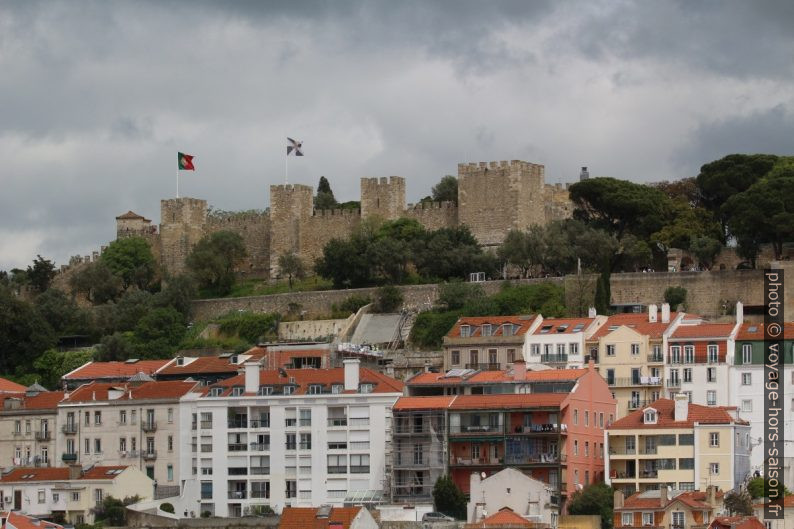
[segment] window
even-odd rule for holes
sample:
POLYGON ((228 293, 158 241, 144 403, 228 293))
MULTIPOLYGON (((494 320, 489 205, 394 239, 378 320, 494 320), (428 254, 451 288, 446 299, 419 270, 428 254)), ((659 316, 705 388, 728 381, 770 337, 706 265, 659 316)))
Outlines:
POLYGON ((498 362, 498 353, 496 349, 489 349, 488 353, 489 363, 490 364, 497 364, 498 362))
POLYGON ((14 432, 18 434, 21 433, 22 429, 21 428, 21 422, 20 420, 16 420, 14 426, 14 432))
POLYGON ((101 415, 101 411, 95 411, 94 416, 94 422, 95 426, 101 426, 102 422, 101 415))
POLYGON ((720 468, 719 463, 710 463, 709 469, 710 475, 715 476, 719 475, 720 471, 720 468))
POLYGON ((507 349, 507 363, 511 363, 511 364, 515 362, 515 349, 507 349))
POLYGON ((344 386, 341 384, 333 384, 331 388, 332 395, 333 394, 341 394, 344 390, 344 386))
POLYGON ((52 495, 53 503, 57 503, 56 504, 60 501, 60 497, 59 493, 57 493, 53 492, 52 495))
POLYGON ((679 346, 672 346, 670 347, 671 355, 671 363, 676 364, 681 363, 681 347, 679 346))
POLYGON ((679 469, 682 470, 689 470, 694 469, 694 458, 682 458, 678 460, 679 469))
POLYGON ((201 499, 212 499, 213 495, 213 485, 212 481, 201 481, 201 499))
POLYGON ((615 345, 613 344, 607 344, 606 347, 606 355, 609 356, 615 356, 615 345))
POLYGON ((710 367, 712 368, 707 368, 707 373, 706 371, 707 377, 707 382, 716 382, 716 368, 710 367))
POLYGON ((351 454, 350 457, 350 473, 370 473, 370 456, 367 454, 351 454))
POLYGON ((584 415, 584 426, 589 427, 589 411, 587 410, 585 410, 584 415))
POLYGON ((625 526, 632 526, 633 524, 633 513, 629 512, 626 512, 622 513, 622 525, 625 526))
POLYGON ((513 325, 509 323, 505 323, 502 327, 502 335, 505 336, 513 336, 514 334, 514 330, 513 325))
POLYGON ((319 384, 310 384, 308 390, 308 394, 316 395, 322 393, 322 388, 323 386, 319 384))
POLYGON ((672 527, 676 529, 683 529, 685 525, 684 524, 684 511, 673 511, 672 514, 672 527))
POLYGON ((221 395, 223 391, 223 387, 214 387, 210 389, 209 396, 212 397, 217 397, 221 395))
POLYGON ((271 386, 260 386, 257 393, 260 396, 268 396, 273 394, 273 387, 271 386))
POLYGON ((167 438, 167 450, 170 452, 174 451, 173 450, 173 435, 169 435, 167 438))
POLYGON ((692 368, 684 368, 683 371, 683 381, 686 382, 692 382, 692 368))
POLYGON ((643 512, 642 515, 642 520, 643 526, 653 526, 654 524, 654 516, 653 512, 643 512))
POLYGON ((78 502, 80 497, 80 493, 78 492, 72 492, 71 495, 71 501, 76 502, 78 502))
POLYGON ((38 503, 41 504, 45 503, 46 499, 46 495, 45 490, 41 489, 37 491, 38 493, 38 503))
POLYGON ((603 429, 604 427, 604 414, 603 412, 599 412, 599 428, 603 429))
POLYGON ((530 351, 531 355, 540 355, 540 345, 538 344, 531 344, 531 346, 530 351))
POLYGON ((40 452, 41 461, 46 464, 50 463, 49 462, 48 449, 48 447, 41 447, 40 452))
POLYGON ((471 327, 468 325, 463 324, 465 325, 461 325, 460 330, 460 336, 463 337, 469 337, 471 334, 471 327))
POLYGON ((470 364, 475 368, 478 363, 478 351, 476 350, 470 350, 470 364))
POLYGON ((752 344, 742 344, 742 364, 752 364, 752 344))
POLYGON ((452 350, 451 353, 451 361, 450 359, 451 365, 452 365, 456 366, 460 364, 460 351, 458 350, 452 350))
POLYGON ((752 385, 752 373, 742 373, 742 385, 752 385))
POLYGON ((86 438, 84 441, 84 454, 90 454, 91 443, 89 438, 86 438))
POLYGON ((119 440, 119 451, 124 452, 126 452, 127 446, 127 441, 126 437, 121 437, 119 440))
POLYGON ((578 440, 574 440, 574 455, 577 456, 578 456, 579 450, 579 445, 578 440))
POLYGON ((90 426, 90 412, 86 411, 84 414, 84 425, 86 426, 90 426))
POLYGON ((135 425, 137 420, 136 410, 131 410, 130 412, 130 416, 131 424, 135 425))
POLYGON ((231 396, 235 397, 242 396, 244 393, 244 387, 242 386, 236 386, 234 387, 233 387, 231 392, 231 396))
POLYGON ((718 363, 718 346, 716 345, 708 344, 707 349, 708 363, 718 363))
POLYGON ((173 413, 173 408, 168 408, 167 411, 167 422, 169 423, 173 423, 174 414, 173 413))
POLYGON ((102 503, 103 499, 103 490, 101 489, 95 489, 95 501, 96 505, 100 505, 102 503))
POLYGON ((287 450, 295 450, 296 448, 297 443, 296 438, 296 434, 292 433, 288 433, 287 435, 286 433, 286 441, 285 445, 287 450))
POLYGON ((690 345, 686 345, 685 347, 684 345, 684 363, 685 363, 689 364, 694 363, 694 346, 690 345))
POLYGON ((127 423, 127 414, 126 410, 120 410, 119 413, 119 422, 122 426, 123 425, 127 423))
POLYGON ((285 484, 286 486, 285 494, 288 499, 297 497, 297 482, 294 480, 286 480, 285 484))
POLYGON ((753 407, 752 404, 752 400, 746 399, 748 400, 742 400, 742 404, 741 409, 742 412, 752 412, 753 407))
POLYGON ((707 391, 707 405, 714 406, 716 405, 716 391, 712 390, 708 390, 710 391, 707 391))
POLYGON ((578 425, 578 409, 574 409, 573 412, 573 425, 578 425))
POLYGON ((492 336, 492 325, 490 324, 483 324, 481 328, 481 336, 492 336))
POLYGON ((362 383, 359 388, 359 392, 362 393, 372 393, 374 386, 372 383, 362 383))
POLYGON ((311 434, 309 433, 301 433, 300 436, 300 447, 301 449, 310 450, 311 448, 311 434))
POLYGON ((295 390, 295 386, 289 385, 287 385, 283 387, 283 394, 285 395, 289 395, 293 394, 295 390))
POLYGON ((711 432, 710 435, 709 440, 710 438, 709 445, 711 447, 720 447, 719 432, 711 432))
POLYGON ((171 464, 167 465, 167 481, 171 482, 174 478, 173 471, 173 466, 174 465, 171 464))
POLYGON ((640 344, 636 343, 632 343, 631 346, 631 355, 636 356, 640 354, 640 344))
POLYGON ((606 380, 608 385, 614 385, 615 383, 615 370, 609 367, 606 371, 606 380))
POLYGON ((562 355, 566 354, 565 353, 565 344, 557 344, 557 353, 562 359, 562 355))
POLYGON ((569 354, 572 355, 577 355, 579 352, 578 343, 572 342, 574 343, 569 343, 569 354))
POLYGON ((657 422, 657 415, 656 410, 652 409, 646 409, 644 413, 644 424, 656 424, 657 422))
POLYGON ((97 437, 94 441, 94 450, 95 454, 102 454, 102 448, 101 439, 97 437))
POLYGON ((343 474, 347 473, 347 455, 327 455, 327 474, 343 474))
POLYGON ((584 456, 587 457, 589 457, 589 441, 586 441, 585 444, 584 456))

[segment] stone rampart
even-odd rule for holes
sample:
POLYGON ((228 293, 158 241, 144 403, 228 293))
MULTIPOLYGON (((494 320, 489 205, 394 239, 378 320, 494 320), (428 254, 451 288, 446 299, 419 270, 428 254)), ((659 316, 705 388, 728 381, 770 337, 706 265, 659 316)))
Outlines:
POLYGON ((457 226, 458 222, 458 209, 454 202, 424 202, 413 205, 409 204, 403 215, 404 217, 417 220, 421 224, 428 230, 435 230, 457 226))
POLYGON ((238 271, 247 277, 268 278, 270 270, 270 218, 268 212, 256 213, 233 214, 226 216, 208 216, 204 231, 206 235, 220 231, 229 231, 239 234, 242 238, 248 255, 243 262, 238 265, 238 271))

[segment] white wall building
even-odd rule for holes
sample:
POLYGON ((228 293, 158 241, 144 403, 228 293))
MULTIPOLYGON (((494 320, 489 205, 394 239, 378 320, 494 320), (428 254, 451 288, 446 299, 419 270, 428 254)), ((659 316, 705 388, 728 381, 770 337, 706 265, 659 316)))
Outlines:
POLYGON ((525 337, 525 359, 530 369, 535 365, 540 364, 568 368, 581 368, 586 365, 585 358, 587 354, 585 343, 607 320, 607 316, 597 316, 594 309, 590 309, 590 318, 545 318, 538 316, 539 324, 535 325, 525 337))
POLYGON ((245 373, 210 386, 200 395, 192 393, 182 398, 182 422, 193 427, 181 429, 181 482, 199 481, 199 487, 182 487, 199 491, 195 501, 200 513, 209 512, 217 516, 238 516, 256 512, 266 505, 279 512, 286 506, 342 505, 344 498, 354 491, 385 490, 391 438, 391 407, 402 394, 402 383, 368 369, 360 369, 358 360, 345 360, 344 368, 329 369, 263 370, 256 363, 245 364, 245 373))
POLYGON ((514 468, 506 468, 483 479, 477 470, 473 471, 470 478, 470 500, 467 505, 467 520, 471 523, 480 521, 498 512, 506 507, 526 520, 547 527, 556 527, 559 510, 559 504, 551 486, 544 482, 533 478, 514 468))

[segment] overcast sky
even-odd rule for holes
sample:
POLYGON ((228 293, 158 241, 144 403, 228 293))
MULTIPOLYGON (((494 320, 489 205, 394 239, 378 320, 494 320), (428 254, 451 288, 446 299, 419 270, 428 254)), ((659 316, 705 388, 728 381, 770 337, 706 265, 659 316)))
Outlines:
POLYGON ((358 199, 361 176, 406 176, 409 203, 424 197, 444 174, 455 174, 458 162, 517 159, 545 164, 547 182, 573 182, 584 164, 595 174, 639 181, 655 181, 696 175, 701 164, 735 151, 794 154, 794 2, 734 1, 551 2, 375 1, 349 2, 47 1, 0 1, 0 269, 26 265, 39 253, 62 264, 72 254, 87 254, 114 238, 114 216, 131 209, 159 223, 159 200, 175 196, 176 151, 195 154, 196 173, 182 173, 180 195, 206 199, 216 208, 232 210, 268 207, 270 185, 284 182, 286 135, 303 140, 306 157, 289 160, 289 182, 314 185, 325 174, 339 200, 358 199))

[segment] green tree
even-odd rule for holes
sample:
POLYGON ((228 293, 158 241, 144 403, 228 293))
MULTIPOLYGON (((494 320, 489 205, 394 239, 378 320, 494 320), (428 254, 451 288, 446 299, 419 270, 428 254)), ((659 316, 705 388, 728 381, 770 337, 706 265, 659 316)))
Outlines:
POLYGON ((182 274, 177 276, 170 278, 163 289, 154 296, 153 302, 154 306, 161 307, 171 307, 178 311, 187 319, 191 310, 191 301, 196 298, 198 293, 196 283, 193 277, 187 274, 182 274))
POLYGON ((122 332, 134 330, 140 320, 152 310, 154 296, 147 291, 133 290, 125 293, 121 297, 112 307, 113 329, 122 332))
POLYGON ((112 241, 102 254, 100 259, 121 281, 122 287, 125 291, 132 285, 142 290, 149 288, 155 276, 155 261, 149 244, 145 239, 138 237, 129 237, 112 241))
POLYGON ((345 299, 339 306, 338 309, 341 311, 352 314, 357 313, 360 308, 370 303, 371 302, 370 297, 354 294, 345 299))
POLYGON ((98 361, 123 361, 135 356, 135 347, 132 342, 132 333, 116 333, 104 336, 96 349, 95 358, 98 361))
POLYGON ((0 352, 0 372, 9 374, 15 372, 22 374, 30 371, 34 359, 44 351, 54 346, 56 342, 56 337, 51 327, 31 304, 19 299, 7 289, 0 287, 0 352))
POLYGON ((432 189, 432 201, 442 202, 445 201, 452 202, 457 205, 458 203, 458 181, 456 177, 451 175, 445 175, 432 189))
POLYGON ((526 232, 514 229, 510 230, 497 251, 499 258, 509 264, 518 268, 520 272, 520 277, 528 277, 532 268, 542 263, 545 250, 545 245, 544 228, 538 225, 534 225, 526 232))
MULTIPOLYGON (((770 498, 770 492, 774 492, 769 482, 762 477, 757 477, 750 480, 747 485, 747 490, 753 499, 761 498, 770 498)), ((789 495, 792 493, 782 483, 778 483, 780 490, 777 494, 777 496, 781 497, 789 495)))
POLYGON ((719 240, 706 236, 693 239, 689 249, 698 259, 698 263, 707 269, 711 269, 714 259, 720 252, 722 248, 722 245, 719 240))
POLYGON ((450 476, 445 475, 438 478, 434 486, 432 493, 436 511, 441 512, 458 520, 466 520, 466 497, 450 476))
POLYGON ((752 498, 749 492, 744 489, 738 488, 726 493, 724 497, 724 507, 733 515, 753 515, 752 498))
POLYGON ((200 239, 186 259, 186 266, 191 270, 201 286, 214 293, 223 295, 229 293, 235 281, 235 267, 247 254, 242 237, 236 233, 228 231, 219 231, 200 239))
POLYGON ((143 358, 163 358, 171 356, 184 336, 186 328, 182 314, 172 308, 155 308, 141 318, 133 331, 134 341, 137 347, 138 354, 143 358))
POLYGON ((55 265, 52 261, 45 259, 40 255, 37 255, 37 258, 33 260, 33 265, 27 267, 26 274, 27 280, 38 292, 43 292, 49 288, 52 280, 56 276, 55 265))
POLYGON ((244 312, 242 313, 231 313, 219 319, 220 331, 228 336, 237 336, 250 344, 255 344, 264 341, 276 339, 280 315, 276 313, 260 313, 244 312))
POLYGON ((461 313, 457 311, 425 311, 418 314, 410 333, 409 340, 413 346, 422 350, 438 350, 441 346, 443 337, 447 334, 454 325, 461 313))
POLYGON ((446 282, 439 285, 439 294, 436 302, 439 307, 448 310, 456 310, 461 309, 466 305, 470 304, 485 297, 484 291, 481 285, 474 283, 465 282, 460 280, 453 280, 455 281, 446 282))
POLYGON ((608 314, 611 306, 611 297, 610 274, 609 269, 604 269, 600 275, 596 284, 596 289, 594 303, 596 310, 598 314, 608 314))
POLYGON ((377 313, 390 313, 397 312, 403 302, 403 296, 401 291, 396 287, 392 285, 384 285, 375 292, 373 307, 373 311, 377 313))
POLYGON ((59 351, 56 349, 47 349, 33 361, 33 368, 40 384, 48 388, 57 388, 61 386, 61 377, 67 373, 85 364, 93 359, 93 351, 89 350, 59 351))
POLYGON ((367 243, 362 236, 354 234, 350 240, 332 239, 323 247, 323 254, 315 261, 315 272, 322 277, 332 280, 334 288, 356 288, 371 285, 371 279, 370 264, 367 258, 367 243))
POLYGON ((159 508, 161 511, 169 513, 174 514, 175 510, 173 505, 171 503, 165 502, 161 504, 160 504, 159 508))
POLYGON ((697 180, 694 176, 673 181, 665 181, 651 184, 649 185, 661 191, 669 197, 672 201, 676 202, 681 201, 687 203, 692 209, 700 205, 700 193, 698 187, 697 180))
POLYGON ((302 260, 293 252, 288 252, 278 257, 278 265, 280 273, 287 276, 290 290, 292 289, 294 279, 303 280, 306 276, 305 269, 302 260))
POLYGON ((80 293, 84 294, 88 300, 95 304, 102 304, 117 299, 121 292, 122 288, 121 280, 102 262, 98 261, 83 266, 73 273, 69 280, 71 290, 73 294, 80 293))
POLYGON ((669 304, 672 310, 677 310, 679 306, 685 306, 687 294, 687 290, 683 287, 679 286, 671 286, 666 289, 664 293, 664 301, 669 304))
POLYGON ((602 529, 611 529, 613 526, 613 505, 614 493, 612 488, 603 483, 596 483, 585 486, 582 490, 576 490, 567 503, 568 513, 574 515, 599 515, 601 518, 601 525, 602 529))
POLYGON ((39 315, 47 322, 57 335, 94 335, 95 331, 90 313, 78 307, 74 300, 56 288, 49 288, 33 300, 35 308, 39 315))
POLYGON ((323 176, 321 176, 318 184, 316 196, 314 198, 314 209, 318 210, 333 209, 338 205, 327 179, 323 176))
POLYGON ((433 278, 443 280, 468 278, 468 274, 475 272, 484 272, 488 275, 493 275, 498 269, 498 262, 494 255, 484 255, 481 248, 467 226, 460 226, 451 228, 442 228, 429 233, 425 239, 417 248, 414 262, 419 273, 426 278, 433 278))
MULTIPOLYGON (((113 526, 118 527, 126 525, 126 506, 136 503, 141 500, 138 496, 130 497, 126 497, 122 500, 107 495, 98 506, 93 509, 96 521, 101 522, 109 526, 113 526)), ((103 526, 100 522, 94 525, 103 526)))

